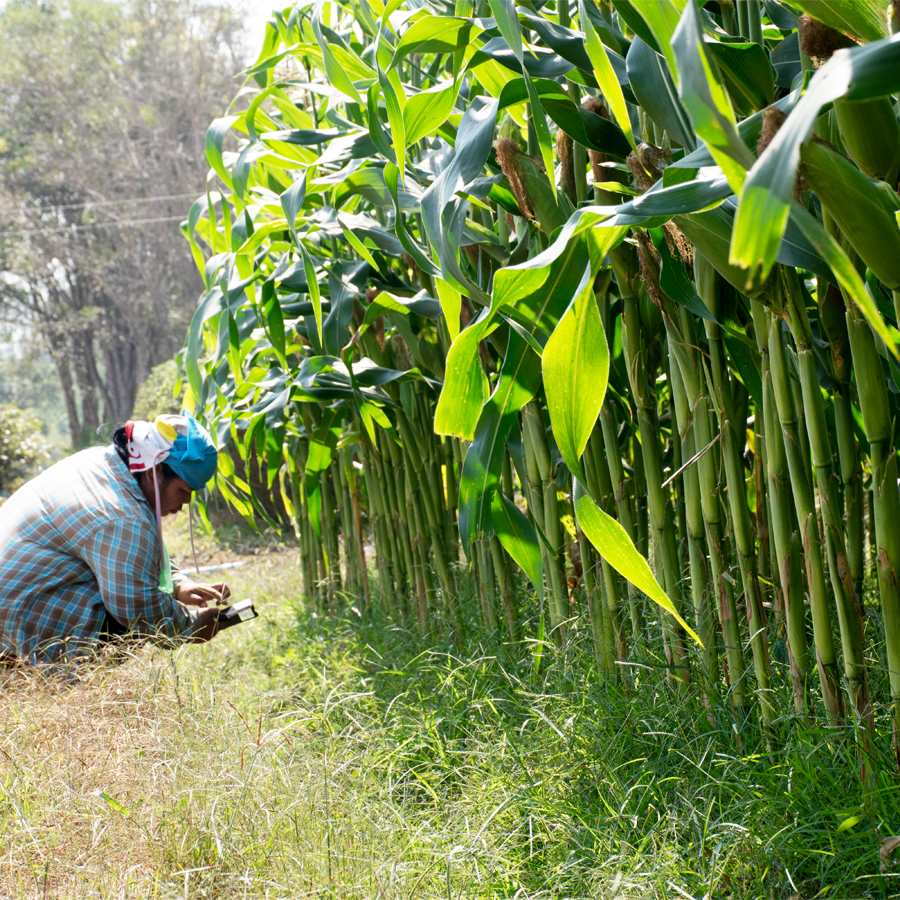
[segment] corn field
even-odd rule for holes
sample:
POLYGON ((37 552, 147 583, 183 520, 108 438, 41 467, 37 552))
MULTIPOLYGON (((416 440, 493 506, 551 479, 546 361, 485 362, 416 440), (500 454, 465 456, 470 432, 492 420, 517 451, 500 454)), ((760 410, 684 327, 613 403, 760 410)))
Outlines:
POLYGON ((785 720, 818 717, 852 731, 863 752, 878 728, 890 731, 900 761, 900 497, 894 436, 900 389, 900 129, 894 95, 900 87, 900 8, 879 0, 553 0, 516 6, 512 0, 318 0, 274 12, 261 50, 229 112, 207 131, 208 187, 182 226, 205 284, 182 358, 191 401, 235 452, 222 454, 216 487, 250 519, 269 518, 260 487, 278 495, 301 543, 307 598, 325 608, 347 595, 428 634, 438 629, 466 642, 461 579, 475 576, 482 624, 501 643, 554 641, 564 654, 575 620, 589 621, 598 674, 627 683, 651 645, 663 647, 661 675, 673 692, 688 692, 777 738, 785 720))

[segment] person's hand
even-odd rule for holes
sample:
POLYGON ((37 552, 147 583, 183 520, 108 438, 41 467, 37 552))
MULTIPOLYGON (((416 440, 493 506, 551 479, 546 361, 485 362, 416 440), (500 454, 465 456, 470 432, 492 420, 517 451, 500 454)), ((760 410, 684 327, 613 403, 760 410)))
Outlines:
POLYGON ((215 606, 199 609, 196 614, 196 619, 198 627, 191 637, 191 642, 198 643, 206 642, 212 639, 218 631, 218 623, 219 609, 215 606))
POLYGON ((196 606, 205 607, 211 604, 216 606, 224 602, 230 595, 229 589, 224 583, 212 584, 201 584, 188 581, 184 581, 176 587, 174 596, 177 601, 187 606, 196 606))

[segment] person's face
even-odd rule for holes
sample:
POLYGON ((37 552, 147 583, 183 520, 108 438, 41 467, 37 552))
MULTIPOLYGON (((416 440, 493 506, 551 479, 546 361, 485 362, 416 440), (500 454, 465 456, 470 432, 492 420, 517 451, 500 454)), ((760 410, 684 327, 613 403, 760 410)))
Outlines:
MULTIPOLYGON (((185 504, 191 502, 192 490, 184 480, 177 476, 167 480, 162 476, 161 466, 158 466, 156 476, 159 480, 160 502, 160 516, 164 517, 179 512, 185 504)), ((152 472, 148 471, 142 473, 142 490, 151 507, 155 509, 155 492, 152 472)))

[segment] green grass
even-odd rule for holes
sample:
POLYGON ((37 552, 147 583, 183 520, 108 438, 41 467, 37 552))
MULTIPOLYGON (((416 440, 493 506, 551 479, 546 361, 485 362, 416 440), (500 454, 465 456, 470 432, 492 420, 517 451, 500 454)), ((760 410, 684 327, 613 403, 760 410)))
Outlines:
MULTIPOLYGON (((863 790, 853 741, 817 722, 801 729, 785 721, 775 749, 750 729, 736 743, 726 708, 707 715, 690 693, 679 697, 663 685, 652 656, 631 668, 633 687, 600 683, 590 662, 586 622, 577 623, 573 647, 565 658, 545 645, 541 675, 535 674, 535 643, 490 654, 481 649, 477 629, 466 651, 430 642, 347 601, 335 615, 316 615, 298 605, 297 551, 242 536, 245 566, 229 574, 237 596, 252 593, 264 617, 203 647, 140 651, 118 666, 110 659, 86 670, 76 684, 58 684, 28 673, 7 674, 0 697, 0 897, 381 898, 752 898, 900 896, 900 875, 880 872, 879 841, 900 832, 899 788, 880 735, 870 785, 863 790)), ((200 551, 208 559, 225 551, 205 538, 200 551)))

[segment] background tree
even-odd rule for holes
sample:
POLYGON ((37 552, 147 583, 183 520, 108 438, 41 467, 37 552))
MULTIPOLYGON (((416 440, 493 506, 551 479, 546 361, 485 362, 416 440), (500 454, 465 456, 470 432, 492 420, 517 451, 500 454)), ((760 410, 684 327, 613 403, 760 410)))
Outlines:
POLYGON ((186 198, 204 187, 203 149, 206 126, 222 96, 233 92, 232 77, 241 67, 243 44, 241 26, 223 6, 187 0, 163 3, 144 0, 122 3, 67 0, 58 3, 21 0, 7 4, 0 13, 0 222, 0 269, 17 276, 0 281, 0 314, 9 322, 29 326, 40 334, 54 360, 65 400, 72 445, 86 444, 104 423, 118 422, 130 416, 138 387, 154 366, 171 357, 183 337, 200 282, 178 228, 186 198))
POLYGON ((35 417, 23 411, 13 404, 1 404, 0 409, 0 497, 4 497, 19 487, 23 481, 33 476, 50 461, 50 446, 41 433, 42 423, 35 417))

